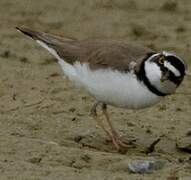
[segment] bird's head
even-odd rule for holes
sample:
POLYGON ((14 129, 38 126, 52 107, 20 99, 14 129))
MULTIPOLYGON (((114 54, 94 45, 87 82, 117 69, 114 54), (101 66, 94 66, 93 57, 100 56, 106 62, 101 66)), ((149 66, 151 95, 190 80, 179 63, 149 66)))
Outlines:
POLYGON ((167 52, 163 51, 163 52, 150 55, 145 61, 144 64, 144 70, 145 76, 149 84, 147 86, 150 84, 157 91, 161 92, 161 94, 168 95, 174 93, 176 89, 181 83, 183 80, 187 70, 187 67, 184 61, 180 58, 172 53, 167 52))

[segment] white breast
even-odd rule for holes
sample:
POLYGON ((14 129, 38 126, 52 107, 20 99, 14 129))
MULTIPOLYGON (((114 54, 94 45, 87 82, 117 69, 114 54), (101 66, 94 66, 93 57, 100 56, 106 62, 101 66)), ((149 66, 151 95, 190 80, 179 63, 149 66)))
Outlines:
POLYGON ((83 87, 93 96, 98 100, 105 103, 119 107, 129 108, 134 109, 142 108, 150 106, 158 102, 162 97, 157 96, 149 91, 144 85, 144 84, 139 82, 134 74, 130 73, 122 73, 118 71, 108 70, 110 69, 93 70, 93 71, 89 68, 88 64, 83 64, 77 63, 72 66, 70 65, 73 69, 70 76, 70 69, 68 72, 68 67, 60 63, 64 71, 69 77, 71 79, 79 84, 83 87), (74 77, 74 70, 77 73, 74 77))

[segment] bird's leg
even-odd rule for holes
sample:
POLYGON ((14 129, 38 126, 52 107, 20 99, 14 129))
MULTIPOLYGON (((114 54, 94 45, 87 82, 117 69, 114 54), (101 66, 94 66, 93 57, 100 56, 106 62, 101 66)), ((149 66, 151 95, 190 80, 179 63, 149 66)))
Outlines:
POLYGON ((116 137, 120 137, 116 130, 115 129, 111 121, 110 120, 109 115, 107 111, 107 105, 103 103, 102 106, 102 111, 104 116, 105 116, 107 124, 108 122, 109 127, 111 130, 112 135, 116 137))
POLYGON ((118 147, 125 148, 129 147, 128 143, 129 145, 129 143, 122 140, 121 137, 117 132, 112 124, 110 120, 109 115, 107 111, 107 105, 103 103, 102 106, 102 110, 105 117, 108 125, 111 131, 112 137, 112 141, 116 141, 114 142, 118 144, 118 147))
POLYGON ((91 110, 91 114, 93 118, 96 122, 98 126, 100 126, 109 137, 112 141, 115 147, 119 150, 120 148, 113 135, 109 130, 107 130, 103 123, 104 122, 100 119, 99 118, 97 114, 97 110, 96 109, 99 104, 101 104, 101 102, 96 102, 93 106, 91 110))

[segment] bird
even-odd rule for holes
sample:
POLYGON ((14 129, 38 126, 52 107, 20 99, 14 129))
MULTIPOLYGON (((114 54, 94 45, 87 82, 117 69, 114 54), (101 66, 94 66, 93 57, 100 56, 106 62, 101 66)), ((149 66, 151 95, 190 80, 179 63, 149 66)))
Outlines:
POLYGON ((130 147, 129 146, 128 142, 124 140, 114 127, 110 119, 107 109, 107 105, 129 109, 143 109, 155 105, 167 96, 175 93, 176 89, 180 86, 187 72, 187 65, 185 61, 173 53, 165 51, 158 52, 152 49, 137 44, 129 43, 125 40, 105 39, 92 39, 78 40, 78 39, 55 35, 49 33, 33 30, 29 28, 21 26, 15 28, 31 38, 44 48, 57 59, 60 66, 64 73, 75 85, 84 89, 96 100, 90 111, 93 118, 97 123, 105 132, 110 139, 117 150, 119 150, 130 147), (101 107, 101 111, 104 118, 100 119, 97 112, 98 106, 101 107))

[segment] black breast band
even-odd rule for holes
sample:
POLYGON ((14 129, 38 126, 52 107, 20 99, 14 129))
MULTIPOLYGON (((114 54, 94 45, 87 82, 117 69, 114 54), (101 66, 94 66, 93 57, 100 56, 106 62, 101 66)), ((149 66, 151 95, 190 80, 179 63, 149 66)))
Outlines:
POLYGON ((142 81, 143 81, 143 82, 150 91, 155 94, 159 96, 165 96, 169 94, 160 91, 153 85, 152 85, 146 75, 145 68, 144 69, 145 63, 145 61, 149 58, 154 54, 156 53, 150 53, 150 55, 149 53, 145 59, 144 59, 141 65, 140 70, 137 75, 138 79, 142 81))

